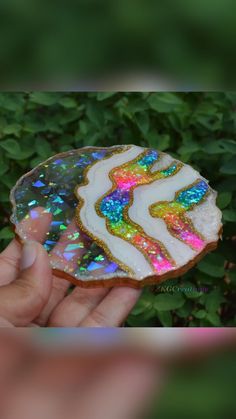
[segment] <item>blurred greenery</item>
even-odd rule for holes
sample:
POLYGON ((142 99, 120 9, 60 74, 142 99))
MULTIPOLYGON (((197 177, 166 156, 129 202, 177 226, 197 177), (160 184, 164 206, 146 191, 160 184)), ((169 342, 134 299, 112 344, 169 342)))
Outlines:
POLYGON ((165 82, 177 86, 190 86, 195 89, 221 89, 225 86, 235 86, 235 61, 236 3, 232 0, 168 0, 164 2, 153 0, 121 0, 117 1, 107 0, 88 0, 70 1, 70 8, 67 1, 50 2, 41 0, 1 0, 0 5, 1 26, 0 31, 0 81, 2 89, 15 87, 20 89, 41 84, 43 88, 58 89, 71 88, 75 83, 81 87, 86 83, 101 80, 110 83, 113 76, 123 74, 153 74, 165 82))
POLYGON ((235 351, 230 350, 222 353, 209 355, 204 358, 197 359, 192 362, 179 361, 179 365, 174 365, 167 377, 164 377, 163 383, 163 387, 159 395, 157 394, 153 409, 148 419, 190 419, 218 419, 231 418, 235 417, 236 409, 234 385, 236 372, 235 351))
POLYGON ((143 146, 150 146, 169 153, 174 157, 192 165, 202 174, 219 193, 218 204, 223 212, 223 239, 215 252, 206 256, 197 266, 181 277, 164 283, 167 288, 146 288, 140 300, 125 324, 132 326, 236 326, 236 320, 236 254, 235 249, 236 221, 236 145, 235 137, 236 127, 236 93, 115 93, 109 92, 91 93, 53 93, 33 92, 31 93, 0 93, 0 195, 1 223, 0 232, 1 248, 4 248, 13 236, 9 223, 11 210, 9 202, 9 191, 21 175, 48 157, 59 152, 88 145, 106 146, 132 143, 143 146), (173 289, 177 284, 179 289, 173 289))

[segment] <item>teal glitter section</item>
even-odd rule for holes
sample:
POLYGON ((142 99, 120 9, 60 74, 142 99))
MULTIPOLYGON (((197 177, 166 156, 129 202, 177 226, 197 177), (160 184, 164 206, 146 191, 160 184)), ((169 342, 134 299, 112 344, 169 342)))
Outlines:
POLYGON ((158 152, 156 150, 152 150, 152 148, 146 155, 137 161, 137 164, 140 166, 147 168, 153 164, 158 158, 158 152))
MULTIPOLYGON (((117 188, 117 189, 103 199, 100 205, 100 209, 104 216, 108 218, 112 224, 118 225, 118 223, 122 223, 123 219, 123 211, 125 207, 129 204, 130 200, 130 191, 126 190, 122 190, 121 188, 117 188)), ((151 166, 157 161, 158 157, 158 152, 155 150, 150 150, 146 155, 137 161, 138 165, 145 169, 147 169, 151 166)))
POLYGON ((179 193, 178 197, 176 198, 176 202, 180 203, 182 205, 186 208, 188 209, 193 205, 198 203, 204 196, 207 192, 209 188, 208 184, 204 181, 199 182, 193 186, 179 193))
POLYGON ((174 174, 175 169, 176 171, 177 166, 176 164, 172 164, 168 169, 165 169, 160 172, 166 177, 170 176, 173 172, 174 174))

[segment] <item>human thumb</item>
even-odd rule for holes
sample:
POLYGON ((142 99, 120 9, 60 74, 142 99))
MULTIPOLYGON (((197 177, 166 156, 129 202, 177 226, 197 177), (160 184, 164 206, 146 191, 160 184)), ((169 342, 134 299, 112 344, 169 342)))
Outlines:
POLYGON ((18 278, 13 283, 0 287, 0 317, 6 320, 16 326, 26 326, 38 316, 49 298, 52 284, 52 274, 49 262, 48 254, 41 244, 33 241, 28 241, 23 247, 21 261, 21 270, 18 278))

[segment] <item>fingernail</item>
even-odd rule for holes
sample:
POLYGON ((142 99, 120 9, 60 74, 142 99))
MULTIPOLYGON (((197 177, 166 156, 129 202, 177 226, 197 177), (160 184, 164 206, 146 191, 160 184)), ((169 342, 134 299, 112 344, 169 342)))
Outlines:
POLYGON ((26 243, 25 243, 23 247, 21 262, 21 269, 23 270, 28 268, 31 266, 32 266, 36 259, 37 253, 37 246, 35 242, 34 241, 30 241, 26 243))

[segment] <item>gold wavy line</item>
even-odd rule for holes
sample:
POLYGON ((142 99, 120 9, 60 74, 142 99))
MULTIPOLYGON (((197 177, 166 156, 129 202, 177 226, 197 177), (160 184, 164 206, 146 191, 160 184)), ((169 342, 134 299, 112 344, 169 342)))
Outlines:
MULTIPOLYGON (((128 212, 129 208, 132 206, 134 198, 132 192, 136 187, 135 185, 130 188, 129 192, 131 192, 130 201, 128 205, 124 209, 123 213, 125 221, 130 224, 134 226, 141 234, 150 239, 159 245, 161 250, 167 259, 172 263, 173 267, 175 267, 176 263, 167 250, 163 244, 158 240, 146 234, 142 227, 130 219, 128 212)), ((100 217, 105 218, 107 229, 111 235, 117 236, 112 231, 109 224, 109 221, 100 210, 100 205, 102 201, 105 197, 113 192, 118 188, 114 181, 113 176, 113 172, 118 168, 113 168, 108 175, 110 180, 112 184, 112 188, 101 197, 95 204, 95 208, 97 213, 100 217)), ((134 159, 119 166, 118 165, 119 169, 123 169, 128 163, 135 164, 139 160, 146 155, 147 151, 145 151, 134 159)), ((123 236, 122 239, 130 243, 140 251, 143 255, 149 264, 153 269, 153 265, 151 265, 149 258, 144 251, 136 246, 123 236)), ((183 163, 174 161, 170 164, 176 164, 176 169, 169 177, 174 175, 183 167, 183 163)), ((151 172, 154 176, 157 172, 159 173, 162 171, 167 170, 171 165, 167 166, 167 167, 155 172, 151 172)), ((138 185, 140 186, 143 184, 149 184, 153 182, 158 179, 153 178, 149 183, 142 183, 138 185)), ((151 167, 159 160, 157 159, 152 165, 151 167)), ((159 158, 162 154, 161 152, 159 158)))
MULTIPOLYGON (((134 275, 134 271, 132 269, 116 258, 115 258, 106 244, 100 239, 91 233, 83 224, 80 217, 80 212, 85 202, 83 198, 79 195, 78 188, 83 186, 87 186, 89 183, 87 176, 87 174, 90 169, 97 161, 95 161, 86 167, 84 171, 84 182, 75 188, 74 192, 76 197, 79 201, 75 211, 75 218, 78 225, 84 233, 85 233, 101 247, 104 251, 109 259, 115 263, 123 270, 128 273, 132 276, 134 275)), ((117 147, 111 155, 103 157, 103 160, 107 159, 112 156, 128 150, 132 147, 130 146, 125 146, 121 147, 117 147)))
MULTIPOLYGON (((163 217, 158 217, 154 215, 154 207, 158 204, 164 204, 168 205, 171 203, 176 202, 176 200, 179 194, 189 188, 190 188, 194 186, 199 182, 203 180, 199 177, 197 180, 175 192, 175 195, 174 200, 170 201, 158 201, 158 203, 154 203, 149 206, 149 211, 150 215, 154 218, 161 218, 163 217)), ((196 235, 197 235, 204 241, 206 240, 205 239, 203 235, 199 232, 195 228, 192 221, 187 215, 188 214, 184 214, 184 218, 180 217, 183 222, 186 218, 188 223, 190 227, 196 235)), ((192 246, 193 245, 187 243, 182 239, 179 237, 174 233, 170 231, 170 228, 166 222, 165 223, 167 228, 170 234, 190 247, 195 251, 197 250, 192 246)), ((202 199, 200 205, 204 202, 209 194, 210 190, 210 186, 208 190, 202 199)), ((190 211, 195 207, 199 205, 198 203, 193 203, 188 211, 187 209, 186 212, 190 211)))

